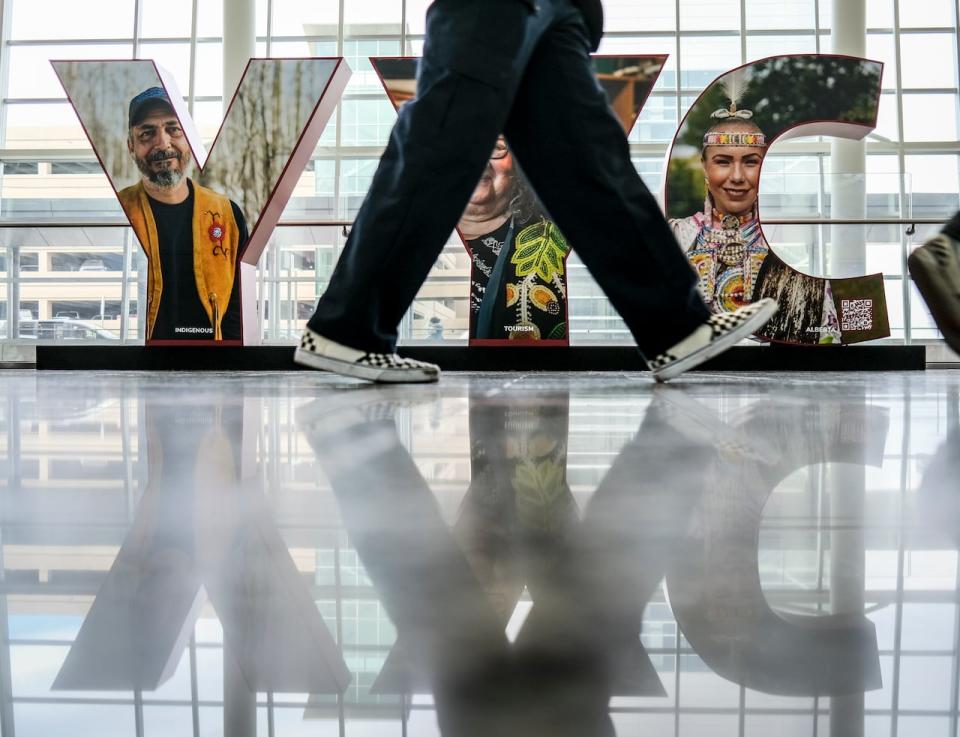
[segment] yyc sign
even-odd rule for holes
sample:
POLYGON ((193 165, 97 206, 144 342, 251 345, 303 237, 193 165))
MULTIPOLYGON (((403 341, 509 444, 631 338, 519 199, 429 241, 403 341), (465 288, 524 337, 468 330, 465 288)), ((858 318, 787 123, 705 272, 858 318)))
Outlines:
MULTIPOLYGON (((147 344, 254 345, 260 341, 254 270, 344 90, 351 72, 342 58, 251 59, 208 155, 171 76, 151 61, 56 61, 52 63, 148 259, 146 317, 147 344)), ((682 121, 667 155, 664 206, 679 243, 699 277, 704 300, 716 311, 729 310, 762 297, 773 297, 782 306, 777 317, 759 337, 767 341, 813 345, 851 343, 885 337, 889 330, 882 274, 842 279, 811 276, 788 266, 765 237, 759 213, 760 170, 773 142, 807 134, 862 140, 876 126, 883 65, 870 60, 834 55, 785 55, 759 60, 722 75, 706 88, 682 121)), ((569 243, 524 179, 505 139, 500 139, 469 206, 500 186, 508 196, 492 199, 511 211, 464 218, 457 228, 471 261, 470 344, 568 345, 569 341, 566 260, 576 243, 569 243), (504 244, 506 268, 492 268, 482 246, 493 239, 504 244), (474 310, 471 302, 493 289, 493 309, 474 310), (504 223, 515 224, 501 235, 504 223)), ((597 76, 626 132, 631 132, 666 61, 666 56, 595 56, 597 76)), ((416 58, 371 59, 394 106, 416 103, 416 58)))

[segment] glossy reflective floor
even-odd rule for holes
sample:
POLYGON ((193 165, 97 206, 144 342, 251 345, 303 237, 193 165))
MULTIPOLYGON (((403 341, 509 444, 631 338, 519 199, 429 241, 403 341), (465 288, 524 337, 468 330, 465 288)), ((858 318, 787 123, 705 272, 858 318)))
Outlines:
POLYGON ((957 737, 960 676, 960 373, 702 375, 657 388, 644 375, 448 374, 439 387, 378 388, 316 374, 81 374, 2 371, 0 502, 0 735, 4 737, 355 736, 401 735, 736 737, 957 737))

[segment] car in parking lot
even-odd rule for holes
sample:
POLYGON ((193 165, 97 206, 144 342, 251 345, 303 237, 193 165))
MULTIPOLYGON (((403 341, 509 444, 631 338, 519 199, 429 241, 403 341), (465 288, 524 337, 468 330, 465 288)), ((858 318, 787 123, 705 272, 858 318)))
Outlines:
POLYGON ((78 270, 81 272, 92 271, 108 271, 105 262, 101 259, 85 259, 80 265, 78 270))
POLYGON ((119 341, 119 335, 103 328, 91 322, 58 317, 53 319, 43 320, 21 320, 19 324, 19 338, 27 340, 47 340, 58 341, 62 340, 93 341, 101 340, 110 341, 119 341))

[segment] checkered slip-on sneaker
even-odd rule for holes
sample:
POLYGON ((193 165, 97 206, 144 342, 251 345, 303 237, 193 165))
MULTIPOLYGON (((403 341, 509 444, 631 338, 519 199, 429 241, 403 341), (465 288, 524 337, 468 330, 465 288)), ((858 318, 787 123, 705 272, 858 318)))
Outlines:
POLYGON ((649 362, 649 366, 656 380, 661 383, 670 380, 718 355, 764 326, 777 311, 777 305, 774 300, 766 298, 740 308, 734 312, 711 315, 706 322, 685 339, 649 362))
POLYGON ((945 234, 940 234, 912 252, 908 260, 909 271, 947 343, 955 352, 960 353, 960 244, 945 234))
POLYGON ((330 340, 307 328, 303 334, 300 345, 296 350, 294 357, 296 363, 310 368, 328 371, 342 375, 382 383, 427 383, 436 382, 440 375, 440 368, 433 364, 400 357, 396 354, 371 353, 351 348, 330 340))

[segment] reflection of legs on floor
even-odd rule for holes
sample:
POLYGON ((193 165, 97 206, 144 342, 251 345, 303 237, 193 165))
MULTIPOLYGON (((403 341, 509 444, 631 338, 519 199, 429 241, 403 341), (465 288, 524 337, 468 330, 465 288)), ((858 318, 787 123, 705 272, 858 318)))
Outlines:
POLYGON ((704 489, 705 473, 714 452, 712 444, 697 441, 678 431, 668 420, 669 402, 662 397, 653 402, 633 440, 624 446, 587 505, 582 523, 578 524, 561 565, 555 566, 552 586, 544 587, 551 596, 534 597, 534 606, 517 641, 518 650, 535 652, 547 649, 571 655, 590 653, 602 663, 604 676, 620 686, 636 681, 636 650, 643 609, 665 575, 689 527, 692 512, 704 489))
MULTIPOLYGON (((393 420, 367 407, 368 422, 356 421, 360 412, 352 410, 350 421, 339 422, 336 413, 323 415, 321 401, 317 401, 315 413, 308 408, 297 417, 334 489, 348 535, 398 631, 397 643, 376 683, 380 693, 409 693, 424 683, 433 691, 442 734, 516 737, 540 734, 601 737, 614 734, 607 712, 609 698, 608 681, 597 676, 590 653, 578 653, 575 658, 551 658, 551 649, 530 651, 522 658, 510 651, 503 625, 463 551, 440 514, 432 493, 399 439, 393 420), (569 705, 558 710, 558 701, 569 705)), ((472 424, 471 429, 485 434, 482 444, 486 449, 500 447, 505 441, 504 422, 472 424)), ((558 595, 545 593, 545 601, 559 603, 558 595)), ((549 575, 541 579, 547 587, 552 581, 549 575)), ((475 486, 474 494, 483 496, 484 490, 475 486)), ((489 492, 509 491, 499 487, 489 492)))
POLYGON ((945 226, 940 234, 930 240, 911 254, 908 261, 909 271, 926 302, 937 325, 950 347, 960 354, 960 211, 945 226))
POLYGON ((324 414, 324 400, 318 400, 297 413, 299 423, 334 491, 347 532, 402 639, 411 645, 408 651, 418 655, 418 662, 409 664, 410 668, 446 671, 452 677, 459 663, 491 657, 507 640, 484 594, 443 519, 434 496, 398 436, 388 401, 324 414))

